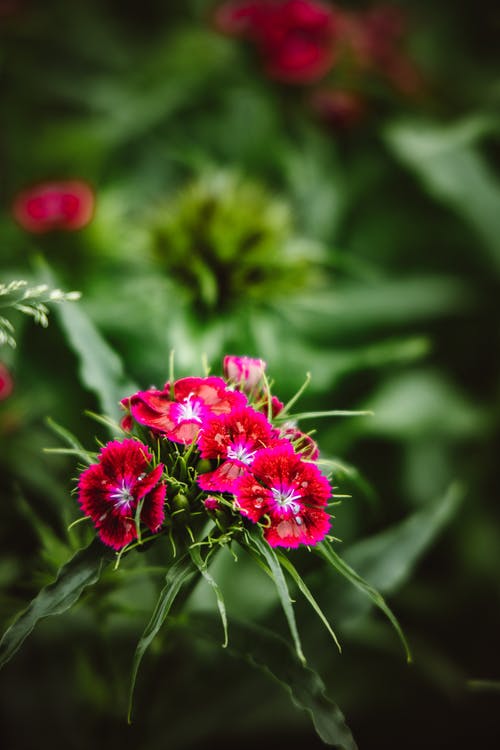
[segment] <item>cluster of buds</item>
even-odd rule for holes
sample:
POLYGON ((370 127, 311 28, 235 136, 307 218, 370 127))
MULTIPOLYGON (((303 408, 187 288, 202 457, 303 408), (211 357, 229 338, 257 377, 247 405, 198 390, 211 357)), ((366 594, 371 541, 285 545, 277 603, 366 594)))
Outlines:
POLYGON ((138 392, 122 400, 124 438, 106 443, 92 464, 81 473, 78 484, 79 503, 84 514, 92 519, 101 541, 119 551, 165 533, 173 538, 184 531, 194 538, 193 529, 203 529, 211 518, 225 542, 243 532, 246 523, 260 524, 269 546, 290 548, 315 545, 327 536, 331 521, 327 507, 332 495, 330 483, 318 467, 319 452, 316 443, 291 420, 286 406, 272 394, 265 374, 266 364, 263 360, 246 357, 226 356, 224 360, 224 376, 188 377, 167 382, 163 389, 152 388, 138 392))

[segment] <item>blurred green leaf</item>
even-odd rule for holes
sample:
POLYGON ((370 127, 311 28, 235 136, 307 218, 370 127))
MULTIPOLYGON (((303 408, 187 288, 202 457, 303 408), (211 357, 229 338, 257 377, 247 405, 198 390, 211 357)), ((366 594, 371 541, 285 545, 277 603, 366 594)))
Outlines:
POLYGON ((418 561, 435 539, 437 535, 455 515, 464 494, 464 488, 458 483, 453 483, 444 496, 398 524, 374 536, 352 545, 345 553, 345 559, 377 588, 385 593, 392 593, 404 584, 410 577, 418 561))
POLYGON ((366 406, 374 412, 374 416, 363 422, 363 429, 366 434, 374 434, 408 439, 428 435, 434 438, 446 436, 456 439, 463 436, 479 435, 488 425, 490 419, 484 411, 469 402, 465 396, 445 375, 436 370, 413 370, 387 379, 366 406))
MULTIPOLYGON (((76 355, 79 361, 79 372, 82 384, 94 393, 97 397, 103 412, 109 417, 116 421, 120 419, 121 415, 119 403, 122 398, 140 389, 125 375, 121 360, 118 356, 102 337, 82 308, 81 304, 75 305, 62 304, 56 308, 60 325, 67 342, 76 355)), ((49 279, 52 284, 55 276, 42 259, 38 263, 42 270, 44 278, 49 279)))
POLYGON ((380 279, 371 283, 334 285, 331 289, 308 296, 298 296, 283 309, 283 314, 296 330, 314 338, 323 337, 329 333, 333 336, 341 332, 361 330, 366 332, 381 326, 393 325, 398 326, 422 321, 462 309, 470 304, 470 293, 460 281, 446 277, 414 275, 410 278, 380 279))
POLYGON ((252 543, 260 556, 264 559, 271 572, 272 576, 294 643, 297 656, 301 662, 305 664, 306 660, 303 652, 293 609, 293 605, 283 572, 279 561, 274 551, 264 539, 262 535, 262 531, 260 527, 254 526, 248 533, 252 543))
MULTIPOLYGON (((357 746, 338 706, 326 695, 325 686, 319 675, 301 662, 285 640, 273 632, 253 624, 235 621, 232 625, 230 642, 227 651, 230 655, 243 659, 264 672, 275 680, 287 691, 296 707, 306 712, 312 720, 317 733, 324 742, 341 750, 357 750, 357 746)), ((217 643, 218 639, 215 620, 208 615, 196 614, 196 622, 189 624, 200 637, 217 643)))
POLYGON ((170 566, 166 575, 166 583, 159 596, 154 612, 137 645, 134 656, 130 681, 128 715, 128 721, 131 722, 134 690, 140 664, 146 651, 164 623, 176 598, 183 586, 187 584, 197 572, 189 555, 185 554, 170 566))
POLYGON ((105 548, 98 539, 94 539, 87 547, 80 551, 65 565, 61 569, 54 583, 42 589, 32 601, 28 607, 8 629, 0 642, 0 667, 6 664, 14 655, 39 621, 48 616, 61 614, 67 610, 78 600, 84 589, 98 581, 103 569, 110 561, 113 555, 112 551, 105 548))
MULTIPOLYGON (((344 553, 344 558, 348 564, 353 566, 365 579, 379 591, 385 594, 392 594, 405 584, 413 573, 419 561, 436 539, 438 535, 454 517, 464 494, 464 488, 457 483, 452 485, 444 495, 399 523, 373 536, 351 545, 344 553)), ((338 579, 330 590, 326 612, 327 616, 334 617, 341 628, 356 623, 370 611, 372 604, 369 599, 347 583, 338 579)), ((317 581, 323 591, 326 584, 322 574, 317 581)))
POLYGON ((380 609, 386 616, 393 626, 403 645, 406 655, 408 661, 411 662, 411 653, 405 636, 397 619, 379 592, 360 575, 344 560, 337 554, 332 545, 326 542, 322 542, 314 548, 318 555, 328 562, 339 574, 361 591, 368 596, 372 603, 380 609))
MULTIPOLYGON (((500 130, 500 120, 478 115, 449 125, 423 121, 400 121, 386 128, 385 137, 390 148, 416 175, 431 195, 445 203, 474 228, 483 241, 484 247, 489 253, 496 270, 500 270, 500 236, 499 225, 500 183, 476 144, 477 140, 486 133, 500 130)), ((471 247, 471 254, 476 250, 471 247)))

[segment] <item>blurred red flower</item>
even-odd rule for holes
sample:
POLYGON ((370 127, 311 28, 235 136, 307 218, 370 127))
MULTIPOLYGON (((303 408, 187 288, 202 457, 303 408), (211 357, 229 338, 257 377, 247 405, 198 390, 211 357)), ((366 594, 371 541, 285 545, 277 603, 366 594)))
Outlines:
POLYGON ((318 80, 330 70, 335 60, 338 31, 337 13, 334 9, 314 0, 277 0, 266 2, 225 2, 217 11, 215 17, 216 28, 225 33, 244 36, 254 42, 262 58, 265 70, 270 77, 288 83, 307 83, 318 80))
POLYGON ((14 386, 12 377, 9 371, 5 365, 0 362, 0 401, 8 398, 12 392, 14 386))
POLYGON ((322 121, 328 126, 335 130, 344 131, 349 130, 356 126, 364 117, 366 113, 366 107, 365 103, 359 94, 341 89, 327 88, 320 88, 313 92, 309 99, 309 103, 313 111, 318 117, 322 121))
POLYGON ((95 201, 94 194, 90 186, 82 180, 67 180, 69 181, 46 182, 40 183, 18 193, 14 200, 12 209, 14 217, 20 226, 27 231, 40 234, 56 230, 72 231, 80 229, 89 223, 93 215, 95 201))

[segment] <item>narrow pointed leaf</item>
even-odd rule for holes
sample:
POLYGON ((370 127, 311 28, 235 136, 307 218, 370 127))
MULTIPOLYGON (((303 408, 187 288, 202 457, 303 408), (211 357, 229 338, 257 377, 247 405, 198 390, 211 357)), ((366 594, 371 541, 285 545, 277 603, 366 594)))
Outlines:
POLYGON ((128 721, 131 722, 134 689, 140 664, 146 651, 164 623, 177 596, 182 588, 196 574, 196 569, 193 565, 191 559, 188 555, 184 555, 171 566, 166 575, 166 584, 160 594, 151 618, 144 631, 137 645, 133 660, 129 696, 128 721))
POLYGON ((219 612, 221 618, 224 636, 223 647, 227 647, 228 641, 228 625, 226 609, 224 599, 220 587, 208 570, 207 562, 202 559, 199 548, 193 546, 189 551, 193 562, 205 580, 214 592, 216 599, 219 612))
POLYGON ((366 594, 372 601, 387 617, 393 626, 403 645, 408 662, 411 662, 411 653, 406 639, 397 619, 379 592, 369 584, 340 557, 329 543, 323 542, 314 547, 315 551, 345 578, 366 594))
POLYGON ((386 594, 395 591, 409 579, 415 566, 425 552, 435 540, 437 536, 455 515, 465 493, 465 489, 460 482, 453 482, 443 496, 428 504, 397 524, 373 536, 355 543, 345 553, 345 561, 356 570, 358 574, 369 579, 370 584, 386 594))
POLYGON ((66 428, 60 425, 52 419, 48 417, 47 423, 52 430, 70 446, 70 450, 66 449, 46 449, 46 452, 62 452, 64 451, 79 456, 84 462, 90 465, 95 461, 95 453, 87 451, 76 437, 66 428))
MULTIPOLYGON (((295 706, 308 714, 318 735, 324 743, 342 750, 357 750, 357 746, 340 709, 326 693, 325 685, 317 672, 302 663, 287 642, 280 636, 264 627, 244 622, 231 620, 231 639, 226 652, 232 656, 243 660, 262 671, 282 686, 295 706)), ((217 628, 213 618, 208 615, 200 617, 197 613, 196 624, 192 626, 200 637, 217 643, 217 628)))
POLYGON ((306 660, 302 650, 301 642, 297 628, 292 602, 283 572, 282 568, 276 555, 273 550, 263 537, 261 529, 255 526, 250 532, 250 537, 259 554, 264 558, 271 572, 283 610, 285 614, 294 643, 296 652, 300 661, 305 664, 306 660))
POLYGON ((321 609, 315 598, 303 579, 295 567, 287 557, 283 554, 279 553, 277 556, 280 563, 287 571, 290 574, 300 591, 320 618, 337 646, 340 653, 342 651, 341 646, 337 637, 327 618, 321 609))
MULTIPOLYGON (((137 386, 127 378, 121 360, 101 335, 85 312, 82 306, 63 304, 57 306, 55 312, 67 341, 79 360, 79 371, 82 384, 94 393, 99 400, 102 412, 119 421, 121 415, 119 405, 120 399, 139 390, 137 386)), ((44 279, 50 286, 57 286, 57 278, 44 262, 40 261, 44 279)), ((114 430, 109 431, 114 437, 114 430)))
POLYGON ((87 547, 77 552, 72 559, 61 568, 55 581, 41 590, 27 608, 9 628, 5 633, 0 643, 0 667, 7 663, 41 619, 48 616, 61 614, 70 608, 79 598, 85 588, 94 584, 98 581, 103 570, 113 557, 111 550, 107 550, 98 539, 94 539, 87 547))

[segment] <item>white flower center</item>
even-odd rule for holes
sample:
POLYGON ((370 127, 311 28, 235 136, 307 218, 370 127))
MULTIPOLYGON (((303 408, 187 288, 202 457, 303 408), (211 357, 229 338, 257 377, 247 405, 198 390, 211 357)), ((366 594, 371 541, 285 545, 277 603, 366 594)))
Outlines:
POLYGON ((302 496, 299 494, 294 492, 294 487, 284 491, 280 488, 275 488, 271 488, 271 492, 276 503, 283 509, 290 509, 293 514, 297 516, 301 509, 300 505, 296 501, 302 496))
POLYGON ((117 488, 110 494, 110 498, 114 501, 114 508, 120 509, 124 507, 128 507, 134 499, 133 495, 130 490, 130 488, 124 480, 121 481, 121 486, 117 488))
POLYGON ((227 458, 234 460, 240 461, 246 465, 250 465, 254 458, 256 451, 254 450, 252 451, 250 450, 242 444, 236 444, 228 448, 227 453, 227 458))
POLYGON ((191 400, 194 394, 190 394, 187 398, 183 403, 179 404, 178 417, 178 422, 187 421, 196 421, 200 423, 202 422, 200 415, 201 405, 199 401, 193 403, 191 400))

